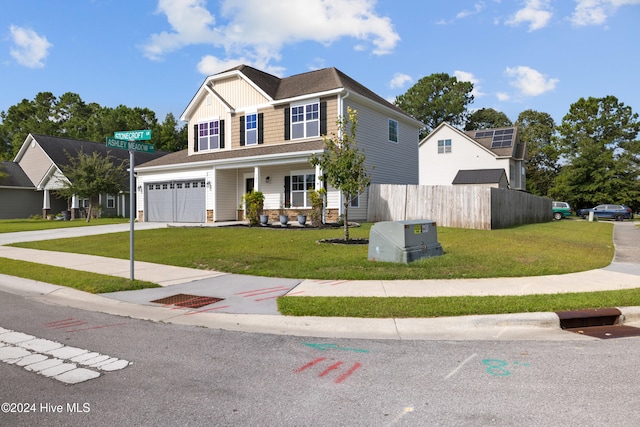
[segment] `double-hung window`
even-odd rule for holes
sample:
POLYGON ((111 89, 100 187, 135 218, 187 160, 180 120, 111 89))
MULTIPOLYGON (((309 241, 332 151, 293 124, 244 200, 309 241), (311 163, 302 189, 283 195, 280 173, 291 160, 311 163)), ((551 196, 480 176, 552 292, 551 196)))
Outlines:
POLYGON ((315 137, 320 136, 320 107, 319 102, 308 103, 308 104, 292 106, 291 109, 291 139, 297 139, 315 137))
POLYGON ((291 201, 292 207, 311 207, 311 202, 309 193, 315 189, 315 173, 297 173, 291 176, 291 201))
POLYGON ((444 140, 438 140, 438 154, 451 153, 451 149, 452 149, 451 145, 451 141, 450 139, 446 139, 444 140))
POLYGON ((249 146, 250 145, 254 145, 258 143, 258 117, 257 113, 254 113, 245 115, 245 145, 249 146))
POLYGON ((220 122, 221 121, 217 120, 212 121, 202 122, 198 124, 198 145, 199 151, 213 150, 220 148, 220 122))
POLYGON ((398 123, 396 120, 388 119, 388 140, 391 142, 398 143, 398 123))

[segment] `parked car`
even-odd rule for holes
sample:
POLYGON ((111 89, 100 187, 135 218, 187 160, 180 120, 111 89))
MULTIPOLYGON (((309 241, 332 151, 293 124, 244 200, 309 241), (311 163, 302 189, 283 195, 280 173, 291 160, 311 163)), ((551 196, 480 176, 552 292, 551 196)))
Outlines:
POLYGON ((566 202, 554 201, 552 203, 552 212, 554 220, 559 220, 566 217, 570 217, 573 213, 573 211, 569 203, 566 202))
POLYGON ((592 208, 586 209, 582 209, 577 212, 577 215, 585 219, 588 217, 590 212, 593 212, 595 217, 605 219, 613 219, 617 221, 621 221, 625 219, 631 219, 632 217, 631 209, 623 205, 607 204, 603 204, 592 208))

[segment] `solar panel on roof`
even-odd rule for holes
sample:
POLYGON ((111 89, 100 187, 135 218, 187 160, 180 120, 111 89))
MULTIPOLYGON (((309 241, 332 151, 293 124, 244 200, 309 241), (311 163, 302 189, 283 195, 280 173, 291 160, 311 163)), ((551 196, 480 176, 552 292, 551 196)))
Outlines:
POLYGON ((494 131, 491 148, 506 148, 511 146, 512 144, 514 133, 514 128, 506 129, 498 130, 494 131))
POLYGON ((494 133, 493 129, 488 131, 484 130, 486 131, 477 131, 475 134, 475 138, 480 138, 493 137, 494 133))

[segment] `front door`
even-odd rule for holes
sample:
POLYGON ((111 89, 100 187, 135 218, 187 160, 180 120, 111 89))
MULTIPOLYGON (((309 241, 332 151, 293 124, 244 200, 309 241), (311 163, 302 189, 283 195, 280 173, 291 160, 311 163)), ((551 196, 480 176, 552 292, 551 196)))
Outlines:
POLYGON ((254 184, 255 182, 253 177, 251 178, 246 178, 246 189, 245 193, 248 193, 253 192, 254 188, 254 184))

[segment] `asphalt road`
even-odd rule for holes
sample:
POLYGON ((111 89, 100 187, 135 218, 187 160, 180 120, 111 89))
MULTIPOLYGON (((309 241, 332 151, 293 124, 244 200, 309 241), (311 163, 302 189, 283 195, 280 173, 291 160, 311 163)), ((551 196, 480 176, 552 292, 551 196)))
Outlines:
POLYGON ((568 341, 396 341, 310 338, 236 332, 152 322, 50 305, 7 293, 0 293, 0 327, 71 346, 86 349, 133 362, 126 367, 77 384, 67 385, 12 364, 0 362, 0 403, 10 403, 1 407, 23 412, 0 412, 0 426, 113 426, 203 425, 226 426, 414 426, 418 425, 459 426, 550 426, 599 426, 603 425, 634 426, 640 422, 640 409, 637 404, 639 338, 568 341))

